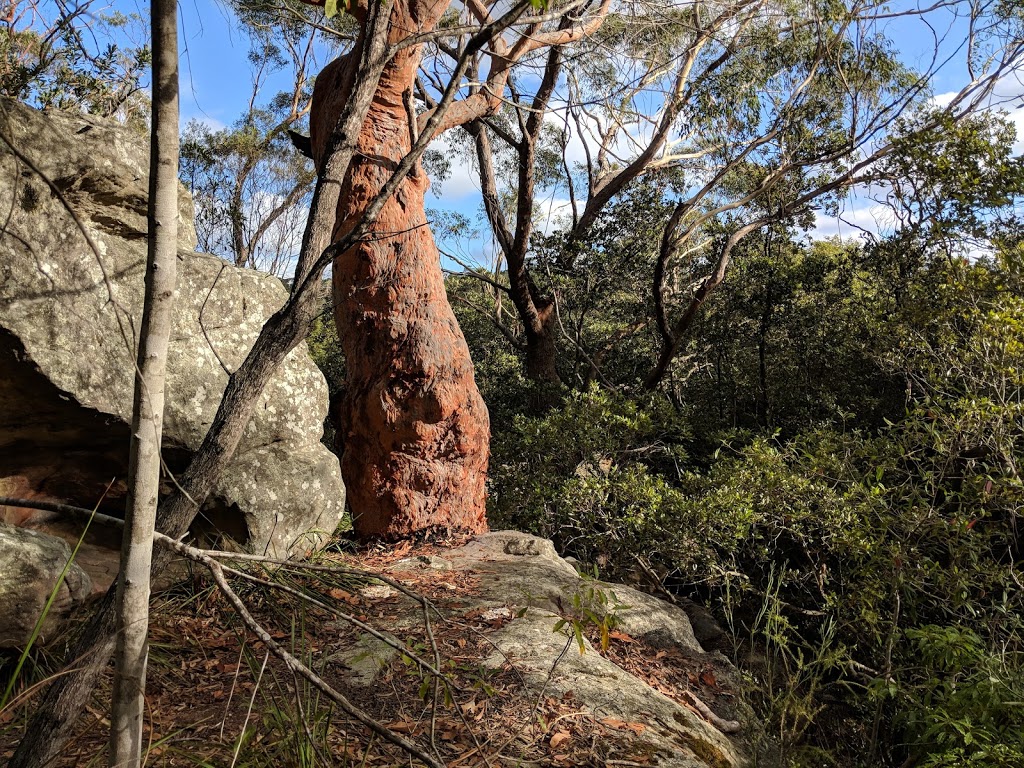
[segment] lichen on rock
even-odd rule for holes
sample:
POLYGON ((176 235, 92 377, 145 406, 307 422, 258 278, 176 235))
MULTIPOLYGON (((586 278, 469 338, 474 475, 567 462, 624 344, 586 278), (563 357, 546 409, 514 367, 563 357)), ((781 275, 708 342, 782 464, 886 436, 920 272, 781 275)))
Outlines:
MULTIPOLYGON (((144 140, 123 126, 86 115, 38 111, 7 100, 0 102, 0 120, 17 146, 68 200, 100 253, 98 258, 68 211, 44 180, 8 151, 0 151, 0 199, 12 201, 0 232, 0 479, 17 477, 28 495, 93 507, 112 478, 116 479, 100 508, 109 515, 122 513, 133 390, 133 370, 141 315, 146 254, 148 149, 144 140)), ((263 393, 232 462, 197 519, 196 533, 238 539, 248 548, 279 557, 310 550, 337 526, 344 510, 344 492, 337 461, 320 443, 329 394, 323 378, 302 344, 290 354, 263 393)), ((266 319, 284 303, 288 292, 275 276, 233 267, 215 256, 197 253, 191 199, 181 187, 177 292, 168 370, 163 457, 170 474, 182 470, 210 427, 230 373, 243 361, 266 319)))

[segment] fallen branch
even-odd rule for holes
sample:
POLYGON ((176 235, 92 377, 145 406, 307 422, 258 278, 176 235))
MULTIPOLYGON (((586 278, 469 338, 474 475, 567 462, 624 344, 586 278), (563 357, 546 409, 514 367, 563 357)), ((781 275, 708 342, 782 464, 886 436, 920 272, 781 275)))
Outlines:
MULTIPOLYGON (((186 559, 201 565, 209 571, 219 589, 246 626, 292 673, 300 676, 329 698, 344 711, 371 731, 432 768, 445 768, 444 763, 429 754, 414 743, 391 730, 353 703, 275 641, 267 630, 255 619, 227 581, 224 571, 266 584, 267 582, 224 566, 208 552, 188 545, 159 532, 154 533, 154 543, 186 559)), ((123 520, 99 514, 85 508, 60 503, 0 497, 0 505, 59 512, 79 516, 90 516, 102 522, 123 525, 123 520)), ((440 677, 444 677, 425 661, 420 662, 440 677)), ((315 601, 321 607, 331 610, 328 605, 315 601)), ((402 647, 402 652, 408 654, 408 650, 402 647)))
POLYGON ((683 696, 697 711, 704 718, 712 725, 724 734, 731 734, 738 733, 742 727, 740 721, 730 720, 725 720, 712 711, 709 706, 705 703, 693 693, 689 691, 684 691, 683 696))

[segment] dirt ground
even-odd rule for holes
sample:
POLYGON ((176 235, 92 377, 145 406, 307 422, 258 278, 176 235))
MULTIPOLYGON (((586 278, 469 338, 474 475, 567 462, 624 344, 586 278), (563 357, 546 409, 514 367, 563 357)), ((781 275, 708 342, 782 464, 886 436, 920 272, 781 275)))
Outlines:
MULTIPOLYGON (((496 651, 486 634, 516 617, 511 613, 469 607, 477 584, 471 572, 412 570, 397 574, 405 588, 428 601, 428 607, 398 590, 351 571, 379 571, 405 558, 429 558, 441 545, 406 546, 325 553, 317 562, 322 566, 342 566, 347 572, 304 573, 284 569, 260 574, 275 587, 232 580, 241 597, 276 640, 365 713, 451 766, 506 765, 569 766, 644 766, 656 761, 640 747, 645 724, 592 715, 579 706, 570 690, 555 698, 528 688, 511 664, 483 664, 496 651), (367 634, 350 620, 369 624, 403 644, 366 685, 355 674, 366 660, 351 650, 367 634), (315 597, 336 610, 313 607, 282 591, 282 585, 315 597), (414 656, 443 672, 443 679, 425 670, 414 656)), ((154 598, 147 700, 147 766, 381 766, 418 764, 396 747, 370 731, 314 687, 268 653, 261 642, 248 633, 207 576, 199 573, 154 598)), ((717 712, 732 710, 735 696, 712 663, 701 663, 611 630, 604 656, 695 713, 693 695, 717 712)), ((77 733, 54 768, 105 764, 110 678, 108 674, 79 721, 77 733)), ((31 710, 33 695, 29 690, 18 705, 0 713, 0 760, 10 758, 31 710)), ((593 647, 600 650, 601 640, 597 626, 584 629, 593 647)), ((565 653, 580 653, 575 640, 567 635, 565 653)))

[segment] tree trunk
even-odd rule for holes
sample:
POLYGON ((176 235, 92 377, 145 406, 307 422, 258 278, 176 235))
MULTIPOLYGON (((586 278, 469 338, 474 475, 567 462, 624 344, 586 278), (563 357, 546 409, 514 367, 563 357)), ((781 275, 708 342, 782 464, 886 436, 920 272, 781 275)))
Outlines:
MULTIPOLYGON (((424 196, 430 183, 418 165, 384 206, 366 238, 336 257, 333 266, 335 319, 346 360, 347 379, 340 409, 343 445, 342 470, 359 536, 399 537, 430 529, 475 532, 485 531, 485 479, 489 455, 489 418, 475 384, 469 350, 446 297, 438 251, 425 218, 424 196)), ((413 84, 421 46, 408 46, 386 65, 367 118, 357 139, 357 152, 342 185, 334 234, 335 242, 351 229, 411 147, 414 136, 403 98, 413 84)), ((354 60, 345 56, 329 65, 316 81, 311 122, 314 158, 320 166, 327 136, 323 126, 332 126, 354 78, 354 60)), ((392 44, 416 31, 430 31, 448 3, 399 0, 391 16, 392 44)))
POLYGON ((756 401, 756 419, 759 426, 763 428, 770 428, 770 404, 767 377, 768 336, 770 331, 773 312, 771 284, 769 284, 766 289, 765 305, 762 312, 759 324, 758 349, 758 387, 756 401))
MULTIPOLYGON (((175 539, 183 536, 232 456, 259 401, 259 396, 281 362, 308 334, 321 306, 319 291, 312 288, 319 282, 321 250, 326 246, 337 207, 338 189, 355 147, 332 141, 324 174, 317 181, 290 298, 283 307, 268 319, 242 365, 231 375, 211 427, 185 472, 178 476, 177 488, 158 508, 157 529, 175 539)), ((71 734, 73 724, 85 706, 114 649, 114 592, 111 588, 67 653, 74 665, 52 681, 39 701, 18 748, 8 764, 9 768, 40 768, 51 764, 60 755, 71 734)), ((338 133, 343 136, 351 126, 362 124, 380 72, 378 64, 385 42, 383 33, 368 35, 362 82, 349 93, 352 97, 341 114, 338 133)), ((173 559, 168 551, 155 552, 153 570, 159 572, 173 559)), ((358 60, 364 52, 362 46, 352 54, 358 60)), ((386 7, 383 1, 374 8, 386 7)))
POLYGON ((160 483, 161 444, 167 359, 172 323, 173 297, 176 282, 179 148, 177 31, 177 0, 152 0, 151 23, 153 46, 153 118, 151 131, 147 273, 136 372, 125 522, 115 606, 117 616, 114 688, 112 698, 109 764, 115 768, 140 765, 141 758, 150 590, 150 574, 160 483))
POLYGON ((553 301, 549 300, 549 304, 538 307, 537 315, 540 321, 537 331, 527 327, 526 338, 526 374, 534 382, 552 385, 561 385, 561 378, 557 368, 558 352, 554 335, 555 318, 553 301))

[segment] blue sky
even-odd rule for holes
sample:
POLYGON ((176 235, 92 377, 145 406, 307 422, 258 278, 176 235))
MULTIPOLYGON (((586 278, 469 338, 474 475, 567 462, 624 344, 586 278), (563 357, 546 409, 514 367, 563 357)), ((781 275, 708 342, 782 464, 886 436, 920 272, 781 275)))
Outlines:
POLYGON ((194 117, 218 125, 227 125, 237 118, 246 107, 251 79, 250 67, 246 56, 250 42, 238 28, 228 7, 208 0, 182 0, 180 4, 181 98, 181 111, 183 124, 194 117))
MULTIPOLYGON (((248 60, 249 40, 239 27, 228 5, 209 0, 181 0, 180 44, 182 55, 181 111, 183 125, 192 119, 199 119, 215 127, 222 127, 234 121, 246 109, 251 89, 251 72, 248 60)), ((860 226, 873 231, 884 227, 884 212, 867 197, 860 195, 848 199, 841 219, 818 217, 818 235, 856 235, 860 226)), ((454 163, 451 178, 439 185, 442 195, 428 199, 428 205, 459 212, 475 219, 479 209, 479 190, 470 170, 464 163, 454 163)), ((945 29, 937 24, 936 32, 947 36, 942 51, 954 57, 934 81, 934 91, 939 101, 968 80, 962 58, 955 51, 967 35, 963 21, 948 17, 945 29)), ((895 41, 905 62, 913 66, 925 63, 924 56, 933 49, 933 41, 922 33, 922 26, 902 20, 884 21, 883 31, 895 41)), ((1018 127, 1018 152, 1024 151, 1024 106, 1020 97, 1024 90, 1019 82, 1007 82, 1001 94, 1010 98, 1005 105, 1018 127)), ((111 8, 125 13, 148 14, 148 4, 139 0, 112 0, 111 8)), ((286 72, 268 81, 261 96, 267 99, 279 89, 288 87, 286 72)), ((557 210, 567 203, 556 195, 548 198, 549 209, 557 210)))

